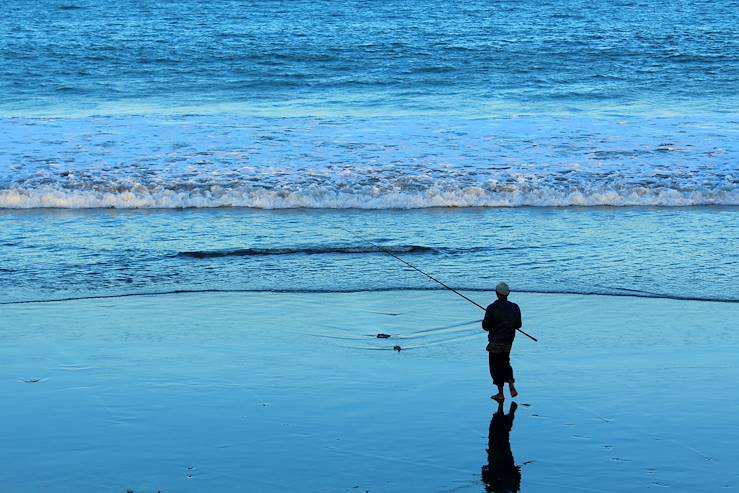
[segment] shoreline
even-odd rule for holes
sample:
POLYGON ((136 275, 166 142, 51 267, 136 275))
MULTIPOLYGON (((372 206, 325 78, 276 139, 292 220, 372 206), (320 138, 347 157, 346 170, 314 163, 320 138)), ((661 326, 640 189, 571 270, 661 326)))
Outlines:
MULTIPOLYGON (((131 293, 105 294, 47 299, 0 301, 0 305, 13 305, 55 303, 90 300, 112 299, 136 297, 152 297, 170 295, 205 294, 230 294, 234 293, 247 294, 263 294, 267 293, 282 294, 309 294, 322 295, 366 293, 418 292, 446 292, 445 288, 432 287, 426 288, 409 287, 405 288, 350 289, 346 290, 296 289, 219 289, 215 288, 193 289, 178 289, 166 291, 162 291, 131 293)), ((639 294, 633 293, 608 293, 565 291, 552 291, 517 289, 517 293, 541 295, 563 295, 605 297, 631 298, 693 302, 732 304, 739 303, 739 299, 729 298, 724 299, 693 297, 682 297, 668 294, 650 293, 639 294)), ((474 294, 479 293, 490 295, 495 293, 495 288, 485 289, 468 289, 461 287, 451 286, 456 290, 474 294)))

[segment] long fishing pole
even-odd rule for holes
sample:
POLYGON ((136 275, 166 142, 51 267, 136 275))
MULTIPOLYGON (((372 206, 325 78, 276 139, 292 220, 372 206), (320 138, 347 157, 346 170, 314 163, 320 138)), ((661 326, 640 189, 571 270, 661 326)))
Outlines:
MULTIPOLYGON (((418 272, 468 301, 484 311, 486 310, 486 308, 454 289, 401 258, 390 251, 366 238, 363 239, 383 252, 398 260, 407 266, 418 272)), ((517 330, 529 338, 538 343, 538 339, 532 336, 519 328, 517 330)), ((360 236, 355 233, 343 227, 339 226, 339 228, 353 235, 360 236)))

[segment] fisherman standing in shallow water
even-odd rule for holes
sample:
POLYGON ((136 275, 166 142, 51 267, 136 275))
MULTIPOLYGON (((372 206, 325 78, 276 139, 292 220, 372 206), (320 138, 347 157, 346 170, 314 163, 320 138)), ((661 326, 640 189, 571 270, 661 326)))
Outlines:
POLYGON ((488 332, 488 344, 486 348, 489 355, 489 368, 493 383, 498 388, 498 393, 490 397, 502 403, 504 399, 504 384, 508 383, 511 397, 516 397, 518 393, 514 384, 513 370, 510 364, 510 353, 515 336, 516 330, 522 327, 521 314, 518 305, 507 300, 510 293, 510 288, 505 282, 501 282, 496 287, 497 300, 488 306, 482 324, 482 329, 488 332))

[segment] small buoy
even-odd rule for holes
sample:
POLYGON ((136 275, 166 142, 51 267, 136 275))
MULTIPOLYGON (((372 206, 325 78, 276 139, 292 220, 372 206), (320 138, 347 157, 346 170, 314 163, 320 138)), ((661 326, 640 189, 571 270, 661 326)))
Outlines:
POLYGON ((402 346, 396 345, 393 348, 393 350, 400 352, 402 348, 400 347, 402 346))
POLYGON ((378 333, 376 337, 378 338, 385 339, 392 337, 388 334, 382 333, 378 333))

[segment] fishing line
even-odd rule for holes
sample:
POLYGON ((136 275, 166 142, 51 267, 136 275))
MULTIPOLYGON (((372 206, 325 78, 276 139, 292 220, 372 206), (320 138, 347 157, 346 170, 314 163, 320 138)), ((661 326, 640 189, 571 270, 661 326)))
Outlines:
MULTIPOLYGON (((447 289, 468 301, 484 311, 486 310, 486 308, 454 289, 401 258, 387 249, 356 233, 348 229, 341 226, 337 226, 341 229, 353 235, 361 238, 365 241, 409 267, 418 272, 447 289)), ((532 340, 537 342, 539 340, 519 328, 517 330, 532 340)))

